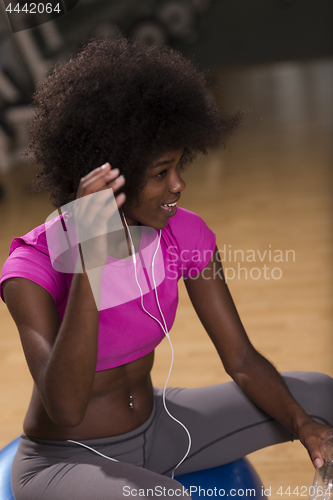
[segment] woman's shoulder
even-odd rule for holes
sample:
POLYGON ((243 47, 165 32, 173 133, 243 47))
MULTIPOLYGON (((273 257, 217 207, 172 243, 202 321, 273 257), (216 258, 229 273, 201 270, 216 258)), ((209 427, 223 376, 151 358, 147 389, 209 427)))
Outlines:
POLYGON ((16 237, 12 240, 9 251, 9 257, 17 250, 21 248, 29 247, 31 251, 35 250, 48 255, 48 250, 46 238, 45 224, 41 224, 28 232, 22 236, 16 237))
POLYGON ((68 228, 68 223, 71 215, 66 213, 55 216, 55 212, 53 218, 49 217, 46 222, 34 228, 22 236, 14 238, 10 246, 9 257, 16 249, 28 246, 31 252, 37 251, 48 256, 50 256, 63 250, 59 245, 63 245, 63 241, 66 240, 64 233, 68 228))
MULTIPOLYGON (((46 288, 51 294, 57 303, 61 302, 65 293, 65 282, 64 275, 60 271, 55 264, 56 259, 52 258, 52 249, 50 249, 50 241, 56 241, 55 233, 59 232, 58 227, 61 222, 60 216, 34 228, 22 236, 15 237, 10 245, 9 254, 2 268, 0 280, 0 285, 9 278, 20 277, 28 279, 46 288)), ((2 291, 0 288, 1 297, 3 300, 2 291)))

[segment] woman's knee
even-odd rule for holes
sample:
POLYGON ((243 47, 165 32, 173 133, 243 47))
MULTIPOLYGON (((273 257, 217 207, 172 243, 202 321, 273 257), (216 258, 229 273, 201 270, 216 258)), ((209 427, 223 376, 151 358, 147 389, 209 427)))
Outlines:
POLYGON ((281 374, 287 386, 294 397, 307 413, 321 423, 333 425, 333 378, 326 374, 318 372, 304 372, 299 371, 295 372, 287 372, 281 374))

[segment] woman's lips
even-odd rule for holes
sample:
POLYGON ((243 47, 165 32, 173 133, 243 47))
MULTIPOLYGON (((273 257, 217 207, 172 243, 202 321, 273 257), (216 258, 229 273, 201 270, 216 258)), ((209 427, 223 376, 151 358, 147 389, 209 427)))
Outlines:
POLYGON ((161 205, 160 208, 166 212, 167 214, 171 216, 176 214, 177 210, 177 202, 173 202, 175 203, 161 205))

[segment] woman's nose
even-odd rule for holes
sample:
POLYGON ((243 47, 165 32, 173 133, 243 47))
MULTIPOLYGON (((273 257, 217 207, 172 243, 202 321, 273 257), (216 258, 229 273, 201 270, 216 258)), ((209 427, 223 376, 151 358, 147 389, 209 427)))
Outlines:
POLYGON ((175 193, 180 192, 184 190, 186 186, 186 184, 183 179, 179 176, 177 172, 175 172, 172 178, 172 180, 170 186, 170 192, 175 193))

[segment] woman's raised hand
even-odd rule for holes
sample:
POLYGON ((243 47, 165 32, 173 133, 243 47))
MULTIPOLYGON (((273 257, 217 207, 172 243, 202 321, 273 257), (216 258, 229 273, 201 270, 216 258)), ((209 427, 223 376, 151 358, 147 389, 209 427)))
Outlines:
POLYGON ((120 223, 120 217, 118 211, 127 198, 123 192, 116 196, 113 194, 125 184, 125 178, 119 174, 119 169, 112 169, 108 162, 102 166, 95 169, 81 179, 78 189, 76 199, 74 205, 74 214, 78 241, 81 246, 82 255, 85 269, 89 269, 105 265, 107 254, 107 233, 120 223))

